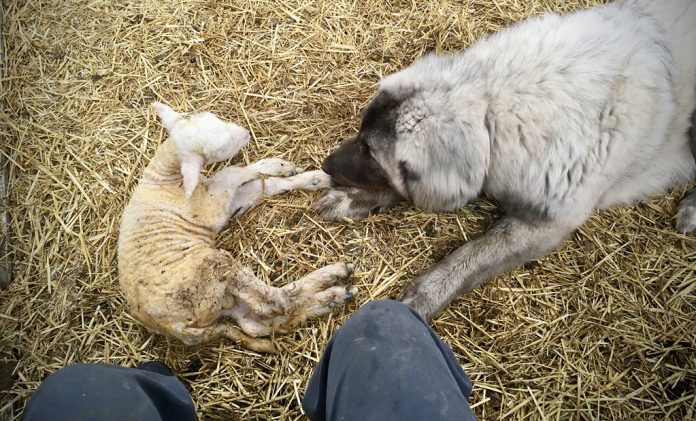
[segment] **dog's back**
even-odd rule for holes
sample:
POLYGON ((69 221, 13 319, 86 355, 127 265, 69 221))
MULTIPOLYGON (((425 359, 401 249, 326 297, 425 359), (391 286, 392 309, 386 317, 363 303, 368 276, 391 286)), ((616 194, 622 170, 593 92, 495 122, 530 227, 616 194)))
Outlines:
POLYGON ((693 127, 696 122, 696 114, 694 110, 696 106, 696 0, 665 0, 661 1, 647 0, 623 0, 618 4, 625 7, 637 7, 655 18, 664 31, 677 71, 672 76, 679 107, 679 114, 677 118, 678 130, 685 129, 691 127, 692 144, 696 134, 693 127))
POLYGON ((694 79, 696 71, 693 54, 686 47, 695 45, 696 30, 686 24, 696 10, 692 1, 678 0, 648 3, 639 0, 617 3, 562 17, 551 15, 524 22, 481 43, 462 56, 464 62, 472 51, 478 67, 490 68, 485 77, 490 94, 489 111, 495 131, 486 186, 486 192, 503 201, 520 202, 522 210, 535 203, 548 217, 570 216, 582 219, 590 210, 586 205, 602 207, 639 200, 647 195, 660 193, 673 184, 691 178, 694 167, 685 138, 694 108, 694 79))

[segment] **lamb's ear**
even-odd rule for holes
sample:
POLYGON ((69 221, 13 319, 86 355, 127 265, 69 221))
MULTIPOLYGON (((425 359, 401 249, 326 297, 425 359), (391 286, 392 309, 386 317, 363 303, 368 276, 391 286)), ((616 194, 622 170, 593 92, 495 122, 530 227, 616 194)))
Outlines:
POLYGON ((180 114, 175 111, 170 107, 162 103, 158 102, 152 102, 152 108, 153 108, 167 130, 170 132, 173 128, 182 118, 181 114, 180 114))
POLYGON ((199 182, 200 172, 203 165, 203 159, 200 155, 188 154, 181 159, 181 172, 183 179, 184 190, 186 198, 190 198, 199 182))

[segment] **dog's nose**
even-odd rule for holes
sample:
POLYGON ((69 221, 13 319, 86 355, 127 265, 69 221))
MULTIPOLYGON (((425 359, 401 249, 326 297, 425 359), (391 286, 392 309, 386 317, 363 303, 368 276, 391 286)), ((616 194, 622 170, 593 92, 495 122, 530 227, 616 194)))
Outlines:
POLYGON ((333 167, 331 164, 332 158, 333 155, 330 155, 326 158, 323 160, 321 168, 327 174, 332 175, 333 167))

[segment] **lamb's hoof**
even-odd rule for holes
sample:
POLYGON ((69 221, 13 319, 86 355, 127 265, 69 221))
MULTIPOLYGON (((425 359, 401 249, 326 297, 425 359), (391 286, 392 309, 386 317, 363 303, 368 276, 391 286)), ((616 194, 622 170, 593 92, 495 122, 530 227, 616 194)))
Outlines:
POLYGON ((313 191, 330 187, 330 177, 321 170, 313 170, 298 175, 291 178, 294 184, 298 189, 313 191))
POLYGON ((268 176, 287 177, 295 175, 304 172, 304 169, 294 164, 294 163, 277 158, 268 158, 257 161, 249 166, 257 173, 268 176))
POLYGON ((357 292, 357 287, 353 286, 347 288, 346 293, 344 299, 345 302, 352 302, 354 299, 357 292))
POLYGON ((254 338, 249 338, 240 344, 245 348, 255 352, 273 354, 278 354, 278 349, 274 343, 268 339, 254 338))
POLYGON ((354 265, 350 263, 348 264, 346 264, 346 270, 347 274, 346 276, 347 278, 351 276, 353 274, 354 270, 354 265))

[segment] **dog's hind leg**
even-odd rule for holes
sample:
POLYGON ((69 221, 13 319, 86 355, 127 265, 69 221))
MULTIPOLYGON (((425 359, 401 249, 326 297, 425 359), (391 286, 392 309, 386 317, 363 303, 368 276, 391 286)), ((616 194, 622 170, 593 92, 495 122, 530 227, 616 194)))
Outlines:
POLYGON ((426 320, 430 319, 461 294, 469 291, 481 283, 501 273, 529 261, 543 256, 557 247, 575 226, 545 222, 530 222, 512 216, 504 217, 479 238, 468 242, 453 252, 440 262, 416 278, 410 286, 406 287, 400 300, 411 306, 426 320))
MULTIPOLYGON (((690 190, 680 202, 676 216, 676 227, 679 232, 686 233, 696 233, 696 188, 690 190)), ((692 124, 689 132, 690 138, 690 144, 693 157, 696 161, 696 110, 693 111, 692 118, 692 124)))

